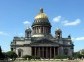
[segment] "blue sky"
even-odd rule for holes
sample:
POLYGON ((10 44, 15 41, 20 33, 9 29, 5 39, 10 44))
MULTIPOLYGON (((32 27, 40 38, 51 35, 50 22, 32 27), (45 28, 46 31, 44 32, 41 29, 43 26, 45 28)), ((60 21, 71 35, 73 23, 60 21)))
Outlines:
POLYGON ((24 36, 24 30, 25 30, 28 23, 28 26, 32 25, 33 21, 34 21, 34 17, 39 13, 39 9, 42 8, 44 8, 44 12, 46 13, 49 18, 50 23, 51 21, 52 26, 52 30, 51 31, 53 32, 51 32, 53 36, 55 35, 54 32, 56 29, 57 28, 59 27, 63 32, 61 33, 63 33, 63 37, 65 37, 65 38, 70 34, 73 40, 74 46, 75 44, 74 49, 74 51, 78 51, 84 48, 84 26, 83 28, 84 24, 84 0, 0 0, 0 44, 1 46, 3 51, 9 51, 10 49, 10 44, 14 36, 24 36))

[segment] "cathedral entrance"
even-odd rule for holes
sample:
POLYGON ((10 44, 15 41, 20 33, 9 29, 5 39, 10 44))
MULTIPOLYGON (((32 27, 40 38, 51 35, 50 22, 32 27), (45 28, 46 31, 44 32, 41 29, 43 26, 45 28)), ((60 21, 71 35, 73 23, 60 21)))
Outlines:
POLYGON ((45 58, 49 59, 50 58, 54 58, 57 54, 58 56, 58 47, 32 47, 32 56, 36 56, 44 59, 45 58))
POLYGON ((23 50, 22 49, 18 49, 18 57, 22 57, 23 55, 23 50))

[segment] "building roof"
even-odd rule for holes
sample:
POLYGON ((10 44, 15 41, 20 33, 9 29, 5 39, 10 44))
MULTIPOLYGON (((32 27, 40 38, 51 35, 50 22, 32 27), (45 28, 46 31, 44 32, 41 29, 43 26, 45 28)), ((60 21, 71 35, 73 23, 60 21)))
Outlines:
POLYGON ((56 31, 58 32, 62 32, 60 28, 57 28, 56 31))
POLYGON ((25 38, 23 37, 16 37, 18 36, 14 37, 13 41, 14 40, 19 41, 24 41, 25 38))
POLYGON ((31 32, 31 28, 28 28, 24 31, 27 32, 31 32))

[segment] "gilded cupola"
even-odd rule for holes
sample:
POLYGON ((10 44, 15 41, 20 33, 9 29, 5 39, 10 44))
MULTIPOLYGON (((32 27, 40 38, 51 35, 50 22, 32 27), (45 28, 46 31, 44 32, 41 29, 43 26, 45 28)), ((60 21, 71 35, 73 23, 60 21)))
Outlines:
POLYGON ((43 8, 41 8, 40 11, 39 15, 38 13, 36 17, 35 15, 35 19, 48 19, 47 15, 43 12, 43 8))
POLYGON ((44 25, 52 27, 51 26, 51 25, 46 14, 44 13, 43 8, 41 8, 39 13, 35 16, 34 21, 32 25, 32 27, 36 25, 44 25))

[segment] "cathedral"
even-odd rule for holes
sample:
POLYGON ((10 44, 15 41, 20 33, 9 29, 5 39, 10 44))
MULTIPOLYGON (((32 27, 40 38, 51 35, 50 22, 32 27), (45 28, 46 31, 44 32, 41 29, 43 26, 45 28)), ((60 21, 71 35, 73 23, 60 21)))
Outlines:
POLYGON ((51 58, 53 58, 57 55, 66 55, 71 56, 73 55, 74 47, 73 43, 71 39, 71 38, 70 34, 67 38, 63 38, 62 35, 62 30, 58 28, 57 28, 55 32, 55 36, 52 36, 51 31, 51 27, 52 27, 50 22, 49 21, 48 17, 47 16, 44 12, 42 8, 41 8, 39 13, 35 16, 34 21, 32 24, 32 30, 31 28, 27 28, 25 31, 25 36, 23 37, 14 37, 12 41, 10 47, 11 45, 11 51, 14 51, 18 56, 19 57, 23 57, 21 56, 27 55, 36 56, 42 58, 48 58, 46 59, 51 58))

